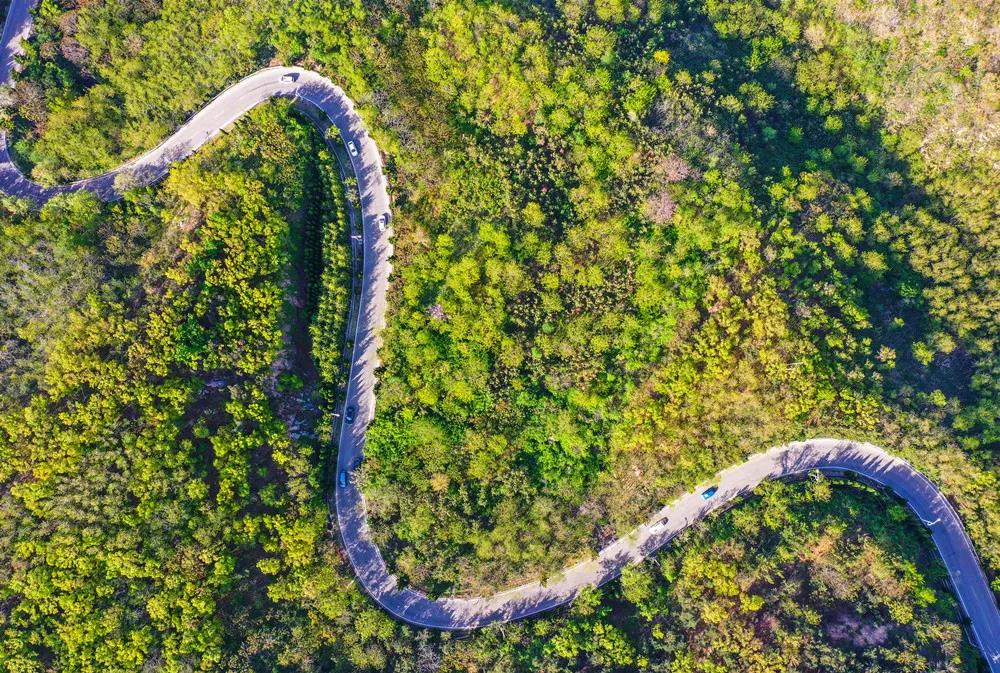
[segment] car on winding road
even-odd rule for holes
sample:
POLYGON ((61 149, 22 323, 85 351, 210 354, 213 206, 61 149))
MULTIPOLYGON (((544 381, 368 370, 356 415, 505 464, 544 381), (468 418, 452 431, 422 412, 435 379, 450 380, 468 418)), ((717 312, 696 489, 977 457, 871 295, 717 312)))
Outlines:
POLYGON ((348 483, 348 476, 346 471, 342 470, 339 474, 338 481, 340 488, 346 488, 348 483))
POLYGON ((347 147, 351 157, 359 157, 359 152, 357 146, 353 140, 347 142, 347 147))
POLYGON ((718 486, 711 486, 705 490, 702 494, 702 499, 707 500, 714 496, 718 490, 718 486))
POLYGON ((356 410, 354 406, 351 406, 346 409, 344 416, 346 423, 350 424, 354 422, 356 414, 356 410))

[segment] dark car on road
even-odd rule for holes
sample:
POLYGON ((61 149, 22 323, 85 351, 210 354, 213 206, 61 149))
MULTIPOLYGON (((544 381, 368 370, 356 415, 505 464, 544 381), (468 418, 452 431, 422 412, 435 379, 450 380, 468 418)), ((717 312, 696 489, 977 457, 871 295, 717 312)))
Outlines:
POLYGON ((702 497, 705 501, 709 499, 717 493, 718 487, 716 486, 711 486, 702 493, 702 497))
POLYGON ((346 409, 345 414, 345 421, 349 424, 353 423, 355 419, 356 413, 355 407, 351 406, 346 409))
POLYGON ((339 474, 338 481, 340 487, 344 489, 347 485, 348 476, 347 472, 342 470, 339 474))

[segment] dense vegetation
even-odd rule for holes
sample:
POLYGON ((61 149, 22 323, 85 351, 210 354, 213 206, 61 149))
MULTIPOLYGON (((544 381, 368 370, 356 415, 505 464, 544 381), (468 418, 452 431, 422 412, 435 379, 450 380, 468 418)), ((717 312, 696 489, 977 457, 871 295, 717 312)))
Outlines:
MULTIPOLYGON (((645 0, 374 2, 315 0, 242 4, 209 0, 44 2, 5 118, 19 158, 38 180, 53 182, 105 170, 157 142, 228 82, 269 62, 299 62, 334 77, 356 99, 390 164, 396 252, 376 416, 362 472, 374 534, 399 577, 433 592, 489 590, 546 574, 636 523, 673 495, 772 443, 822 434, 870 439, 913 461, 956 502, 992 578, 1000 573, 998 306, 1000 291, 998 93, 1000 56, 989 8, 967 0, 894 6, 824 0, 645 0)), ((362 598, 326 529, 327 406, 336 400, 347 288, 346 207, 332 163, 309 126, 279 106, 268 108, 174 171, 167 183, 108 208, 82 196, 55 200, 38 214, 7 200, 0 246, 0 559, 0 660, 11 670, 357 670, 614 670, 628 667, 678 671, 757 670, 959 670, 973 663, 961 644, 955 608, 918 528, 870 494, 821 486, 768 489, 761 500, 745 505, 566 613, 457 640, 402 628, 362 598)))
POLYGON ((162 189, 133 192, 124 202, 107 208, 85 193, 53 199, 36 216, 17 202, 5 202, 4 302, 4 407, 0 417, 0 557, 6 560, 0 573, 0 660, 8 671, 60 670, 85 671, 137 670, 149 661, 166 671, 220 668, 224 656, 249 658, 253 653, 231 652, 232 635, 262 630, 278 638, 314 612, 339 613, 362 603, 358 591, 330 591, 312 606, 302 603, 301 583, 320 588, 343 580, 346 574, 326 532, 327 508, 320 485, 331 437, 323 403, 335 403, 341 354, 328 343, 343 343, 346 288, 346 226, 343 191, 330 156, 311 124, 294 117, 285 105, 256 110, 225 137, 175 169, 162 189), (314 367, 309 350, 309 330, 323 334, 314 367))
MULTIPOLYGON (((900 34, 873 35, 862 16, 831 14, 823 4, 704 3, 560 3, 554 13, 525 2, 514 7, 451 1, 420 18, 418 30, 389 42, 401 65, 382 75, 387 91, 412 91, 419 105, 399 94, 382 106, 387 137, 399 139, 396 182, 408 196, 387 345, 379 415, 369 437, 368 491, 381 537, 402 577, 433 590, 477 590, 540 575, 644 518, 656 505, 746 455, 789 438, 823 434, 870 438, 913 460, 953 495, 991 568, 1000 569, 996 457, 995 316, 997 265, 995 144, 987 144, 988 109, 997 84, 984 15, 967 8, 980 27, 959 90, 972 114, 958 119, 938 91, 955 79, 935 70, 907 100, 922 96, 924 115, 895 112, 894 80, 873 82, 884 61, 920 61, 900 34), (917 144, 929 124, 945 133, 977 135, 978 145, 943 160, 944 147, 917 144), (432 162, 409 163, 425 145, 445 148, 432 162)), ((900 33, 912 27, 902 19, 890 23, 900 33)))
POLYGON ((926 537, 900 504, 889 505, 867 492, 819 481, 805 487, 768 484, 754 500, 682 536, 679 544, 658 557, 656 563, 630 567, 620 581, 606 589, 583 594, 564 615, 489 631, 471 642, 447 645, 440 670, 531 671, 600 671, 641 670, 683 673, 698 671, 787 671, 968 670, 974 657, 956 625, 957 603, 944 590, 936 560, 927 556, 926 537), (865 520, 864 528, 850 521, 865 520))

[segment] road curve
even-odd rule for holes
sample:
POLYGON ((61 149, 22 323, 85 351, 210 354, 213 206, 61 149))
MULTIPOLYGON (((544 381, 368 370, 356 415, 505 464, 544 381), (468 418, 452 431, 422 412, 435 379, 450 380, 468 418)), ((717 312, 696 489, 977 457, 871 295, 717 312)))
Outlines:
MULTIPOLYGON (((647 522, 582 562, 567 568, 544 584, 535 582, 487 597, 431 599, 415 589, 398 586, 371 537, 363 496, 353 479, 335 491, 335 508, 345 549, 362 586, 387 612, 415 626, 449 630, 467 630, 533 615, 570 602, 586 586, 599 585, 618 576, 626 565, 644 559, 694 522, 750 491, 763 480, 792 477, 816 470, 832 475, 853 475, 893 490, 929 528, 978 643, 993 673, 1000 673, 1000 613, 972 544, 956 511, 940 491, 912 465, 874 445, 831 439, 818 439, 772 448, 718 474, 718 493, 706 501, 698 490, 683 495, 654 514, 647 522)), ((374 414, 378 335, 384 325, 385 301, 392 251, 388 232, 378 231, 376 216, 389 213, 389 196, 379 152, 348 96, 328 79, 312 71, 291 67, 277 67, 260 70, 223 91, 159 146, 105 174, 58 187, 44 187, 24 177, 10 159, 5 133, 0 139, 0 190, 41 204, 57 193, 87 189, 106 201, 116 199, 129 185, 148 184, 165 177, 172 163, 185 158, 250 109, 273 97, 293 98, 320 110, 347 140, 354 140, 359 154, 351 157, 361 197, 363 248, 361 297, 351 323, 356 325, 345 405, 357 409, 355 423, 341 425, 337 469, 350 473, 361 463, 366 429, 374 414)), ((12 0, 0 46, 0 81, 11 82, 21 39, 29 34, 32 0, 12 0)))

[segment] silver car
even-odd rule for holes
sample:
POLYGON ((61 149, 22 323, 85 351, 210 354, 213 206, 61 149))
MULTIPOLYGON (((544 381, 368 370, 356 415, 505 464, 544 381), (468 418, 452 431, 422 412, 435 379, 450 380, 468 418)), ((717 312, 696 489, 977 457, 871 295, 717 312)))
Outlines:
POLYGON ((376 223, 378 227, 379 232, 385 232, 387 224, 387 218, 385 214, 380 214, 377 218, 376 223))
POLYGON ((353 140, 347 142, 347 147, 349 152, 352 157, 357 157, 359 154, 357 146, 353 140))

